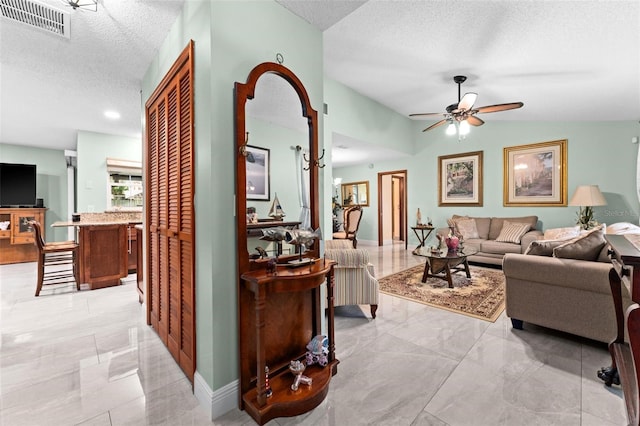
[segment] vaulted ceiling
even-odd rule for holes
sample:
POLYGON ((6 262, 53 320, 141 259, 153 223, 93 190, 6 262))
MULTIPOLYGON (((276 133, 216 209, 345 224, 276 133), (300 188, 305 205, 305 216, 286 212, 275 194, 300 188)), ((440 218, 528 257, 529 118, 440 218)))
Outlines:
MULTIPOLYGON (((403 115, 422 112, 442 112, 446 106, 457 101, 457 88, 451 78, 459 73, 469 77, 462 90, 478 92, 477 106, 522 100, 525 108, 483 116, 488 120, 640 120, 640 1, 627 1, 385 1, 281 0, 277 2, 323 31, 325 74, 403 115)), ((71 150, 75 148, 77 129, 140 137, 140 81, 179 12, 185 0, 99 0, 98 12, 71 12, 71 38, 67 39, 0 18, 0 142, 71 150), (102 113, 110 108, 121 113, 120 120, 108 120, 102 113)), ((65 9, 60 0, 42 0, 57 8, 65 9)))

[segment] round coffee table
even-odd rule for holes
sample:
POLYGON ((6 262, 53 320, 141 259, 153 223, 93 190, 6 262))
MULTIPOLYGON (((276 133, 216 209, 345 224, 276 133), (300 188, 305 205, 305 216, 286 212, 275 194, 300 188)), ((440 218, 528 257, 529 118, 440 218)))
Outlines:
POLYGON ((442 279, 448 282, 448 288, 453 288, 452 278, 453 273, 465 271, 467 278, 471 278, 467 257, 476 254, 477 250, 470 248, 465 248, 452 252, 446 250, 433 250, 428 247, 421 247, 413 253, 427 258, 423 275, 422 282, 425 283, 428 277, 433 277, 442 279))

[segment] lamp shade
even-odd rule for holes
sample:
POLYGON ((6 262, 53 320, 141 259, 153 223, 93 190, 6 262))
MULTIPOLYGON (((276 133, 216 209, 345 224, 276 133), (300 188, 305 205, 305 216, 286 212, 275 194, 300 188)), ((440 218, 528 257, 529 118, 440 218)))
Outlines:
POLYGON ((598 186, 599 185, 582 185, 578 186, 571 199, 569 203, 570 206, 600 206, 607 205, 607 203, 598 186))

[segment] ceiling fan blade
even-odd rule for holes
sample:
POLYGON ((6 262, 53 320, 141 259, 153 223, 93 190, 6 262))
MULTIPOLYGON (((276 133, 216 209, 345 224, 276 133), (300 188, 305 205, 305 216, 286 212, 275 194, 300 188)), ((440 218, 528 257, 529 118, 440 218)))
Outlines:
POLYGON ((519 108, 523 106, 523 102, 516 102, 512 103, 509 103, 492 105, 488 106, 480 107, 475 110, 478 113, 489 113, 515 109, 519 108))
POLYGON ((433 116, 440 115, 444 116, 446 114, 442 113, 415 113, 413 114, 409 114, 409 117, 420 117, 433 116))
POLYGON ((425 132, 432 129, 442 125, 448 122, 446 121, 448 120, 444 119, 439 121, 434 124, 423 130, 423 132, 425 132))
POLYGON ((468 115, 467 120, 470 125, 476 126, 480 126, 484 124, 484 121, 481 119, 477 117, 473 116, 469 116, 468 115))
POLYGON ((473 106, 476 100, 478 95, 477 94, 472 92, 467 92, 462 98, 458 104, 457 110, 459 111, 463 111, 470 110, 473 106))

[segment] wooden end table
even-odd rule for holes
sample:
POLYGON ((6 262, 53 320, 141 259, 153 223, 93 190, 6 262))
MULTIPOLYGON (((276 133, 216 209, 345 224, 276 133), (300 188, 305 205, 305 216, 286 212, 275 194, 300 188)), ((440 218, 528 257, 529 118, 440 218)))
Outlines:
POLYGON ((428 238, 431 234, 435 228, 429 225, 419 225, 411 227, 419 241, 418 246, 414 249, 412 253, 418 255, 417 251, 420 249, 425 247, 425 243, 428 238), (425 236, 425 231, 427 232, 425 236))
POLYGON ((472 277, 471 276, 467 257, 476 254, 477 250, 469 248, 460 249, 454 252, 443 250, 434 250, 422 247, 415 250, 414 253, 427 258, 423 275, 422 282, 425 283, 428 277, 433 277, 442 279, 448 282, 448 288, 453 288, 452 278, 452 274, 459 272, 465 272, 468 279, 472 277))

